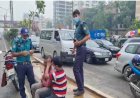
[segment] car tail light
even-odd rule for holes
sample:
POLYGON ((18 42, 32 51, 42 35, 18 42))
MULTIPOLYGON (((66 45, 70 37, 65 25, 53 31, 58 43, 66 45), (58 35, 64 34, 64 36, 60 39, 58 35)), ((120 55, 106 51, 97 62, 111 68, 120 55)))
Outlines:
POLYGON ((13 68, 13 64, 11 63, 7 63, 6 66, 7 71, 8 70, 13 68))
POLYGON ((117 53, 116 56, 117 61, 118 59, 121 55, 121 53, 117 53))

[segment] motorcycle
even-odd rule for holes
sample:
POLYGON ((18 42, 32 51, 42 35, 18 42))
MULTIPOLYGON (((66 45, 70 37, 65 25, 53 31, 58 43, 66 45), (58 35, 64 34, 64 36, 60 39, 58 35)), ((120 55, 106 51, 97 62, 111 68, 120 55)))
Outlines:
POLYGON ((138 66, 134 65, 131 61, 129 64, 130 68, 131 66, 132 74, 130 76, 130 84, 129 82, 130 89, 135 98, 140 98, 140 66, 138 66))
MULTIPOLYGON (((20 91, 19 90, 17 78, 16 71, 17 63, 14 59, 11 54, 11 50, 9 50, 9 51, 5 53, 4 57, 4 61, 3 61, 5 66, 3 67, 4 71, 5 73, 6 71, 6 81, 11 80, 16 90, 16 91, 20 91)), ((2 53, 1 51, 0 53, 2 53)))

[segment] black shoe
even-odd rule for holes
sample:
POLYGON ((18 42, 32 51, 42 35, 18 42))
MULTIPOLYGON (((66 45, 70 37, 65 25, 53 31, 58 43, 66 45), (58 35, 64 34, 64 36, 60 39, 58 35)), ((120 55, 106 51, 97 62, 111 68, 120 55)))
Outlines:
POLYGON ((73 92, 77 92, 78 90, 78 88, 74 89, 73 88, 73 92))
POLYGON ((79 90, 75 92, 74 93, 75 96, 79 96, 84 94, 84 89, 83 91, 79 91, 79 90))

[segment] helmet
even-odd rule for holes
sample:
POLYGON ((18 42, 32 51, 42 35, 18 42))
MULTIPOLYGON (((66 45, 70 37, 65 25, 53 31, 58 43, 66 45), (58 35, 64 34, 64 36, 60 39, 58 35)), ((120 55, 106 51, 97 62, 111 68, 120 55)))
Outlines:
POLYGON ((29 32, 28 28, 22 28, 20 34, 24 35, 29 34, 29 32))
POLYGON ((132 64, 135 66, 140 66, 140 55, 135 55, 132 60, 132 64))

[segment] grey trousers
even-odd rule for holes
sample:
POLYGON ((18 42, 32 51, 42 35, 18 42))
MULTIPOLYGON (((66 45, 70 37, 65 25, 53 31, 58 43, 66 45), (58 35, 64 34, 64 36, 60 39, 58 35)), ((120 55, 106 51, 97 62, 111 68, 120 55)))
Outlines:
POLYGON ((34 98, 41 98, 43 96, 44 98, 46 97, 42 95, 46 95, 44 94, 47 93, 48 89, 47 87, 42 87, 42 84, 40 83, 36 83, 32 85, 31 88, 32 93, 33 97, 34 98))

